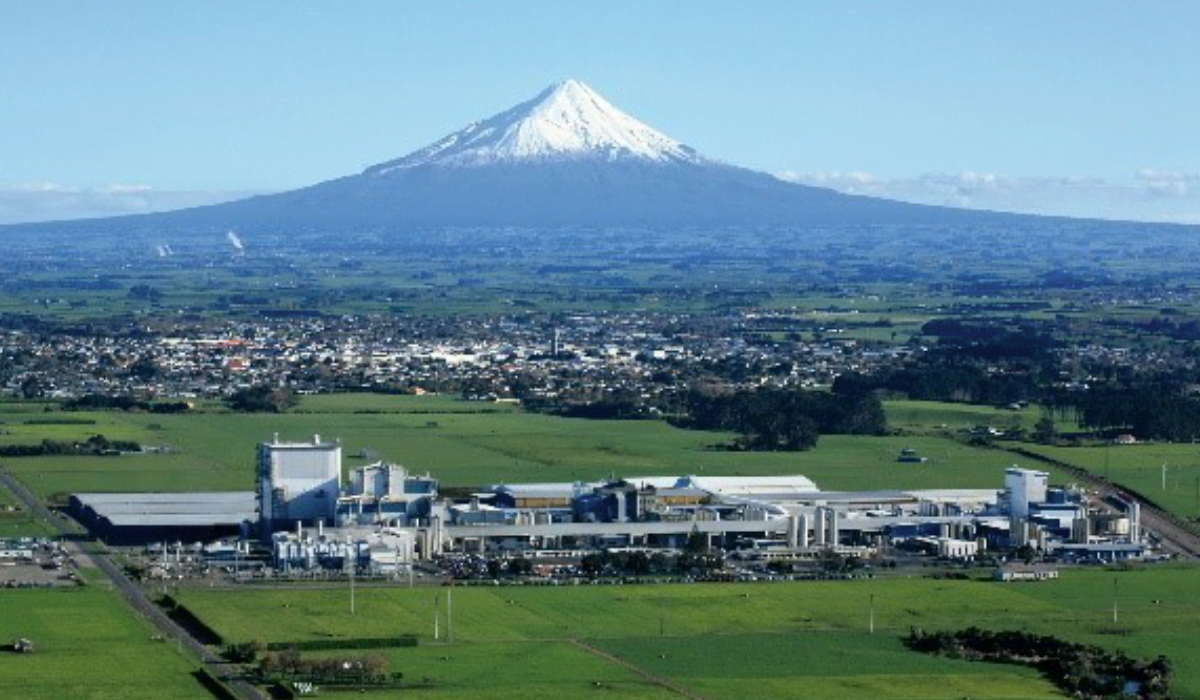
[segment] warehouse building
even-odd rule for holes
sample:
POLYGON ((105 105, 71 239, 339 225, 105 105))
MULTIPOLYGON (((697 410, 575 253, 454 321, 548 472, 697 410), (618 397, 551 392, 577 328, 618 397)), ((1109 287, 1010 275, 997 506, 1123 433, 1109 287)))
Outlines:
POLYGON ((246 536, 256 518, 255 494, 251 492, 196 492, 192 493, 85 493, 72 495, 69 504, 70 512, 96 536, 111 544, 145 544, 153 542, 205 542, 231 535, 246 536))

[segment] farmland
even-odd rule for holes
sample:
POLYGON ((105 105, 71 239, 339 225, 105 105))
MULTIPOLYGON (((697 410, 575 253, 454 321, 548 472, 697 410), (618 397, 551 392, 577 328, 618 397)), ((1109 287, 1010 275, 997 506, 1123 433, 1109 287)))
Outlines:
MULTIPOLYGON (((1068 570, 1061 581, 1030 586, 916 578, 730 585, 475 587, 454 589, 454 645, 432 640, 435 594, 445 603, 446 588, 360 587, 353 618, 341 588, 182 588, 179 598, 230 642, 330 640, 417 634, 422 645, 385 651, 412 686, 404 694, 415 698, 570 697, 587 694, 626 698, 664 698, 682 691, 713 700, 758 696, 786 698, 957 698, 1030 699, 1058 697, 1053 687, 1031 670, 924 656, 904 649, 898 638, 912 626, 956 629, 970 625, 1038 631, 1125 650, 1140 657, 1171 656, 1182 698, 1200 695, 1192 632, 1200 621, 1195 569, 1168 568, 1136 571, 1068 570), (1113 576, 1119 579, 1121 622, 1111 623, 1113 576), (866 630, 873 597, 876 633, 866 630)), ((336 394, 306 397, 284 414, 237 414, 211 402, 179 415, 108 411, 64 411, 47 402, 0 403, 1 445, 80 440, 99 434, 160 449, 154 453, 113 456, 56 456, 4 458, 4 466, 43 498, 60 502, 70 492, 233 490, 253 488, 254 444, 276 433, 288 440, 320 435, 343 440, 347 469, 379 456, 434 475, 446 486, 468 486, 500 481, 553 481, 644 474, 806 474, 826 490, 959 487, 1000 488, 1002 470, 1017 458, 1007 451, 965 444, 965 430, 978 425, 1029 429, 1042 413, 1036 408, 1012 410, 932 402, 890 401, 885 406, 894 435, 883 436, 824 435, 812 451, 792 453, 736 452, 713 448, 732 439, 729 434, 678 429, 662 421, 583 420, 528 413, 514 406, 431 396, 336 394), (927 458, 925 463, 897 463, 896 456, 906 447, 927 458)), ((45 696, 113 697, 117 671, 99 673, 92 690, 78 691, 86 668, 97 665, 136 676, 141 698, 204 696, 185 659, 161 643, 108 592, 92 587, 78 592, 0 592, 0 636, 31 635, 48 653, 30 659, 0 656, 0 696, 10 684, 48 672, 36 665, 67 657, 69 671, 45 696), (69 615, 87 617, 88 623, 73 632, 69 615)), ((1182 465, 1191 446, 1140 445, 1111 450, 1109 467, 1115 480, 1156 485, 1156 463, 1167 457, 1182 465)), ((1103 473, 1103 448, 1054 448, 1019 445, 1103 473)), ((1167 504, 1184 511, 1189 492, 1167 504)))
POLYGON ((679 429, 660 421, 621 421, 570 419, 523 412, 512 406, 460 401, 438 396, 419 397, 343 394, 306 397, 296 409, 284 414, 237 414, 212 407, 184 415, 110 412, 70 412, 34 413, 40 422, 32 423, 20 404, 4 404, 0 417, 6 421, 5 444, 35 444, 45 437, 80 440, 95 434, 169 448, 167 453, 96 457, 61 456, 6 459, 6 466, 40 495, 60 500, 72 491, 163 491, 252 489, 254 445, 278 432, 283 439, 305 439, 316 433, 343 440, 347 469, 363 464, 362 452, 397 461, 416 471, 429 471, 447 486, 470 486, 503 481, 562 481, 605 478, 610 475, 689 474, 757 475, 803 473, 826 489, 998 487, 1002 469, 1014 460, 1003 452, 973 448, 952 439, 952 431, 925 429, 942 423, 955 430, 991 419, 1032 420, 1030 415, 940 404, 888 405, 909 434, 889 437, 824 435, 815 450, 797 453, 734 452, 713 448, 730 440, 732 435, 679 429), (907 447, 930 459, 925 464, 897 464, 894 457, 907 447))
POLYGON ((21 636, 33 640, 37 648, 33 654, 0 653, 0 697, 24 700, 58 700, 65 698, 84 700, 119 698, 123 700, 200 700, 212 697, 190 674, 195 668, 172 647, 152 638, 152 628, 130 614, 116 595, 96 585, 75 589, 0 591, 0 640, 6 643, 21 636))
POLYGON ((50 534, 49 528, 21 508, 17 499, 4 485, 0 483, 0 539, 14 537, 38 537, 50 534))
POLYGON ((769 696, 802 698, 947 697, 1039 698, 1055 696, 1048 685, 1026 670, 920 656, 902 648, 898 637, 914 626, 936 629, 975 625, 1050 633, 1152 657, 1163 653, 1175 660, 1181 697, 1200 694, 1200 670, 1187 662, 1195 655, 1191 632, 1200 621, 1200 606, 1194 594, 1195 570, 1179 568, 1136 571, 1072 570, 1057 582, 1027 585, 921 579, 894 579, 742 585, 457 588, 454 592, 454 645, 435 644, 432 639, 434 594, 445 602, 446 589, 371 588, 359 590, 357 614, 351 617, 344 589, 298 589, 221 591, 186 589, 181 600, 230 641, 291 641, 382 636, 411 633, 421 636, 422 647, 390 651, 393 667, 411 679, 428 678, 430 687, 418 695, 433 697, 502 696, 528 683, 569 693, 571 681, 593 680, 590 657, 576 654, 575 639, 706 697, 738 699, 748 691, 769 696), (578 671, 561 680, 562 665, 541 671, 536 664, 519 676, 479 673, 473 660, 516 649, 532 659, 553 653, 578 671), (1112 624, 1112 578, 1119 579, 1120 622, 1112 624), (868 605, 874 597, 876 634, 868 633, 868 605))

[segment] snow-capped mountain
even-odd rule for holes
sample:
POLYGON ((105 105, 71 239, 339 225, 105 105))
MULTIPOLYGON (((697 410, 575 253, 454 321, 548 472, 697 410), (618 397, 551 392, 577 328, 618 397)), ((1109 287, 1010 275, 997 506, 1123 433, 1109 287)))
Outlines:
POLYGON ((310 232, 347 236, 358 232, 403 237, 420 228, 457 227, 590 228, 661 228, 764 226, 795 228, 810 225, 946 224, 990 222, 1010 215, 906 204, 785 182, 773 176, 704 158, 693 149, 626 114, 580 81, 569 80, 553 85, 525 103, 471 125, 409 155, 367 168, 363 172, 292 191, 166 213, 46 225, 60 230, 173 232, 223 235, 226 230, 291 234, 310 232))
POLYGON ((690 148, 618 109, 581 81, 570 79, 551 86, 531 100, 482 121, 475 122, 405 157, 369 168, 367 174, 383 175, 395 170, 430 165, 450 167, 463 167, 559 160, 599 159, 612 161, 630 159, 657 162, 700 163, 704 161, 690 148))

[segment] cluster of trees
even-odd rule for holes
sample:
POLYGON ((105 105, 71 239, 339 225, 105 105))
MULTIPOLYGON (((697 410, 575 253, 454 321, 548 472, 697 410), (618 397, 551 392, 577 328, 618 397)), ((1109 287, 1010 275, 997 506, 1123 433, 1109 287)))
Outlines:
POLYGON ((129 290, 128 295, 131 299, 147 301, 159 301, 162 297, 162 292, 158 289, 152 286, 145 284, 138 284, 132 286, 129 290))
POLYGON ((908 647, 918 651, 957 658, 1024 665, 1037 668, 1050 680, 1072 697, 1094 700, 1117 697, 1131 697, 1140 700, 1166 700, 1170 698, 1169 683, 1171 668, 1168 660, 1161 656, 1150 662, 1138 661, 1119 651, 1115 652, 1095 646, 1070 642, 1051 636, 1015 631, 993 631, 973 627, 956 632, 927 632, 914 628, 904 640, 908 647))
POLYGON ((141 452, 142 446, 135 441, 119 440, 110 440, 101 435, 95 435, 83 441, 61 441, 46 439, 36 444, 21 444, 0 446, 0 457, 53 456, 63 455, 82 456, 92 456, 126 452, 141 452))
POLYGON ((650 554, 641 551, 627 552, 616 552, 602 551, 584 556, 580 564, 583 573, 591 579, 606 576, 691 575, 704 575, 724 568, 724 560, 722 555, 705 550, 695 550, 688 548, 676 556, 669 556, 657 552, 650 554))
POLYGON ((282 413, 297 403, 295 396, 288 388, 276 388, 266 385, 257 385, 236 391, 226 399, 227 407, 239 412, 282 413))
POLYGON ((515 577, 527 576, 532 573, 533 565, 529 560, 522 557, 517 557, 509 560, 489 559, 486 565, 488 574, 490 578, 497 579, 505 575, 515 577))
MULTIPOLYGON (((846 574, 862 569, 865 565, 863 559, 857 556, 839 554, 830 548, 821 552, 819 560, 822 570, 828 574, 846 574)), ((801 569, 808 568, 806 563, 799 560, 788 560, 776 559, 767 563, 767 570, 777 574, 789 574, 801 569)), ((889 559, 876 562, 876 566, 883 568, 895 568, 896 564, 895 560, 889 559)))
MULTIPOLYGON (((1190 319, 1177 321, 1159 316, 1146 321, 1140 321, 1128 322, 1128 327, 1134 332, 1143 336, 1162 336, 1177 340, 1192 341, 1200 340, 1200 321, 1190 319)), ((1118 325, 1119 321, 1109 320, 1110 324, 1118 325)), ((1164 309, 1163 314, 1167 313, 1169 309, 1164 309)))
POLYGON ((887 430, 886 418, 879 398, 870 392, 832 393, 791 389, 761 389, 754 391, 741 391, 725 394, 713 394, 696 391, 690 392, 686 404, 687 417, 680 421, 685 427, 708 430, 725 430, 741 433, 736 446, 745 450, 786 451, 806 450, 814 447, 820 434, 853 434, 874 435, 883 434, 887 430))
POLYGON ((1072 404, 1082 425, 1095 430, 1110 431, 1121 430, 1130 432, 1141 438, 1177 441, 1188 441, 1200 438, 1200 399, 1187 395, 1181 387, 1146 384, 1148 385, 1100 387, 1062 400, 1072 404))
POLYGON ((551 412, 564 417, 612 420, 635 420, 648 418, 652 416, 650 409, 631 397, 615 397, 588 403, 570 403, 550 408, 547 412, 551 412))
POLYGON ((388 659, 384 654, 376 653, 359 656, 328 656, 312 658, 305 657, 295 650, 285 650, 277 653, 266 652, 259 654, 257 667, 260 677, 275 681, 296 681, 334 685, 351 685, 384 684, 397 681, 402 677, 400 673, 388 674, 388 659))
POLYGON ((845 374, 836 379, 833 392, 854 395, 872 391, 898 394, 912 399, 962 402, 996 405, 1039 399, 1057 375, 1057 361, 1053 353, 1056 343, 1051 337, 1033 330, 1010 331, 996 326, 972 324, 951 320, 934 320, 924 325, 923 333, 940 336, 938 344, 902 367, 867 375, 845 374))
POLYGON ((153 413, 165 414, 182 413, 187 411, 191 408, 187 402, 152 402, 140 400, 128 395, 113 395, 90 394, 64 402, 63 409, 68 411, 97 410, 142 411, 153 413))

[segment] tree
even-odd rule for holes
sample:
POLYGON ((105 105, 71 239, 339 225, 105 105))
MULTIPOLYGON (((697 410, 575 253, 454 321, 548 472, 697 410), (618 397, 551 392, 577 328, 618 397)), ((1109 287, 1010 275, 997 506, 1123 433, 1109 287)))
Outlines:
POLYGON ((386 676, 388 667, 388 660, 386 656, 380 653, 376 652, 365 656, 362 660, 362 667, 368 678, 372 680, 380 679, 386 676))
POLYGON ((690 554, 702 554, 708 552, 709 547, 707 537, 701 533, 695 526, 689 535, 684 547, 684 551, 690 554))
POLYGON ((1058 438, 1058 433, 1056 424, 1052 416, 1046 413, 1037 422, 1034 427, 1033 435, 1033 439, 1040 444, 1051 445, 1056 443, 1058 438))
POLYGON ((649 557, 643 552, 638 551, 630 554, 626 562, 626 568, 628 572, 636 576, 642 576, 650 573, 651 566, 649 557))
POLYGON ((151 301, 158 301, 162 296, 161 291, 149 285, 143 284, 139 284, 131 287, 129 291, 129 297, 133 299, 151 301))
POLYGON ((46 389, 45 385, 37 376, 31 375, 23 380, 20 386, 20 393, 22 398, 29 399, 41 398, 46 389))
POLYGON ((533 565, 529 560, 523 557, 517 557, 509 561, 508 567, 509 572, 514 576, 526 576, 532 573, 533 565))
POLYGON ((291 391, 285 388, 273 388, 267 385, 259 385, 239 390, 229 397, 226 402, 231 409, 242 412, 258 412, 281 413, 291 406, 295 405, 296 401, 291 391))
POLYGON ((580 565, 583 572, 590 578, 595 578, 600 574, 603 568, 603 564, 599 555, 595 554, 587 554, 581 560, 580 565))
POLYGON ((153 359, 148 356, 142 356, 137 361, 130 365, 129 370, 130 375, 143 381, 152 379, 158 375, 159 371, 153 359))

